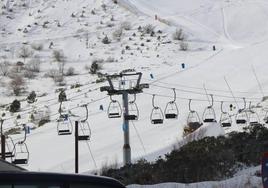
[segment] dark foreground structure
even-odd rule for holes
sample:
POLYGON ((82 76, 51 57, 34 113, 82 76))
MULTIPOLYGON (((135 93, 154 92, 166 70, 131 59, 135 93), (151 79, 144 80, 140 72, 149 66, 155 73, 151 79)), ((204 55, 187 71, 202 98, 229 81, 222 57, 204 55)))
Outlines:
POLYGON ((29 172, 24 169, 11 164, 0 159, 0 188, 124 188, 126 187, 116 180, 111 178, 98 176, 83 175, 77 174, 50 173, 38 172, 29 172))

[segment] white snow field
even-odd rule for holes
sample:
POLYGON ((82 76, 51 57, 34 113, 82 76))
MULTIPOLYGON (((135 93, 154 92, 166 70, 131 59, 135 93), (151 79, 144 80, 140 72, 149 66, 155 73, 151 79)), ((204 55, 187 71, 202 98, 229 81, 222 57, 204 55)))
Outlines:
MULTIPOLYGON (((79 143, 79 166, 80 172, 94 171, 108 165, 117 164, 121 165, 123 160, 122 150, 123 138, 122 119, 108 119, 107 110, 110 100, 105 92, 100 92, 99 88, 109 83, 95 83, 97 76, 89 73, 85 66, 90 66, 94 59, 103 59, 101 72, 110 74, 117 73, 125 69, 133 69, 144 74, 141 83, 150 83, 150 88, 137 95, 137 104, 139 108, 140 116, 138 121, 130 122, 130 140, 133 161, 143 157, 152 161, 160 155, 164 155, 179 143, 186 143, 183 139, 183 129, 187 120, 189 99, 193 99, 191 108, 198 112, 201 118, 204 110, 211 103, 208 94, 214 94, 214 107, 218 121, 221 113, 220 104, 224 101, 223 109, 231 114, 233 119, 233 127, 222 129, 218 124, 206 125, 208 130, 196 137, 201 138, 206 135, 216 136, 236 130, 242 130, 243 126, 235 124, 235 115, 238 109, 243 108, 243 97, 245 97, 247 109, 251 101, 254 110, 258 112, 261 123, 266 113, 266 101, 261 101, 268 93, 267 61, 268 57, 268 3, 264 0, 143 0, 118 0, 118 5, 109 0, 26 0, 24 6, 20 0, 5 0, 0 2, 2 7, 0 11, 0 62, 7 61, 14 65, 18 60, 27 64, 31 58, 23 59, 17 56, 23 45, 29 48, 41 59, 41 70, 34 79, 26 79, 27 91, 35 91, 38 96, 37 102, 32 105, 22 102, 21 112, 11 114, 2 107, 1 111, 6 113, 4 124, 4 131, 23 123, 29 124, 29 116, 32 111, 43 111, 50 112, 51 121, 43 126, 36 128, 27 135, 27 143, 30 153, 29 164, 25 168, 30 170, 43 171, 74 172, 74 135, 64 136, 57 136, 57 122, 59 105, 56 90, 59 86, 47 74, 59 67, 52 57, 53 50, 62 50, 66 58, 65 68, 74 67, 76 75, 65 77, 65 85, 68 101, 63 103, 65 110, 70 110, 79 117, 70 117, 73 125, 75 120, 85 118, 85 109, 79 106, 88 102, 89 112, 89 120, 92 133, 91 141, 79 143), (150 115, 152 108, 152 95, 156 94, 154 102, 164 110, 166 103, 174 99, 172 87, 176 89, 179 118, 175 120, 165 120, 163 125, 153 125, 150 121, 150 115), (172 36, 176 29, 181 29, 186 36, 184 42, 188 44, 188 48, 185 52, 180 49, 180 41, 173 40, 172 36), (156 32, 155 36, 143 35, 137 30, 139 26, 144 26, 152 23, 156 32), (124 31, 120 41, 113 38, 113 32, 117 30, 124 21, 132 26, 124 31), (111 44, 103 44, 102 40, 107 35, 110 40, 111 44), (71 85, 78 83, 82 84, 81 88, 71 89, 71 85), (42 50, 33 50, 32 45, 42 45, 42 50), (232 103, 236 109, 230 111, 228 107, 232 103), (21 119, 16 120, 17 114, 21 114, 21 119), (104 111, 99 109, 100 104, 104 106, 104 111), (213 44, 217 48, 213 52, 213 44), (185 62, 185 68, 180 67, 185 62), (54 46, 49 48, 52 41, 54 46)), ((28 93, 24 93, 17 98, 13 95, 8 86, 11 78, 1 75, 0 83, 1 105, 8 104, 15 99, 25 99, 28 93)), ((225 187, 225 182, 206 183, 206 187, 217 184, 225 187)), ((254 177, 249 177, 258 186, 261 180, 254 177)), ((23 134, 12 136, 15 141, 22 139, 23 134)), ((246 182, 248 177, 242 176, 240 182, 246 182)), ((227 182, 237 182, 237 176, 227 182)), ((171 183, 169 187, 181 187, 171 183)), ((121 97, 113 97, 121 102, 121 97)), ((32 123, 33 128, 38 126, 32 123)), ((190 185, 194 188, 199 185, 190 185)))

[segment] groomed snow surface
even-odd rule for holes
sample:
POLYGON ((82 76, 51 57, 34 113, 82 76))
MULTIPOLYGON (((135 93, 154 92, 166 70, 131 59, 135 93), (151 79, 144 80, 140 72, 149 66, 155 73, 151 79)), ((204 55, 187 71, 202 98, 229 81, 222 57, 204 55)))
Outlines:
MULTIPOLYGON (((224 100, 224 111, 228 111, 232 116, 234 122, 234 116, 239 108, 243 108, 243 97, 253 105, 259 104, 260 108, 254 108, 262 123, 267 109, 267 102, 260 102, 264 96, 268 95, 267 61, 268 57, 268 3, 264 0, 172 0, 168 1, 160 0, 118 0, 117 6, 110 0, 35 0, 27 1, 26 7, 19 6, 21 1, 14 1, 4 0, 1 4, 13 9, 12 13, 1 8, 0 25, 1 32, 0 39, 0 58, 8 60, 12 63, 23 60, 16 55, 23 44, 30 46, 34 44, 43 44, 43 50, 34 52, 41 58, 41 71, 35 79, 27 79, 27 86, 29 91, 34 90, 38 95, 38 101, 33 105, 22 102, 21 120, 15 120, 18 113, 10 114, 4 110, 8 119, 4 123, 4 130, 12 128, 17 123, 28 123, 29 115, 32 109, 47 110, 51 113, 51 122, 31 131, 27 138, 27 142, 30 153, 29 165, 24 167, 30 170, 43 171, 74 172, 74 135, 64 136, 57 136, 57 121, 59 104, 57 100, 58 94, 54 92, 58 87, 52 80, 44 75, 52 68, 56 69, 57 65, 51 57, 53 50, 63 50, 67 60, 66 69, 73 66, 77 74, 66 78, 67 97, 68 101, 63 103, 64 109, 70 111, 79 117, 71 117, 72 124, 77 119, 84 119, 86 110, 78 105, 89 103, 89 121, 92 133, 91 141, 79 143, 79 158, 80 172, 90 172, 115 163, 122 164, 123 129, 121 119, 107 119, 107 109, 110 101, 105 92, 100 92, 99 87, 109 83, 94 84, 97 77, 88 73, 84 66, 90 66, 93 59, 103 59, 102 71, 109 74, 118 73, 125 69, 134 69, 143 73, 142 83, 150 83, 150 89, 144 89, 144 93, 138 94, 136 101, 140 111, 140 117, 138 121, 130 123, 130 140, 133 161, 143 157, 151 161, 168 152, 175 146, 182 145, 194 139, 199 139, 205 136, 217 136, 233 131, 242 131, 242 126, 233 123, 232 127, 223 129, 217 124, 207 124, 191 135, 183 139, 183 129, 187 120, 189 99, 193 99, 191 108, 198 112, 201 118, 205 108, 210 105, 206 93, 213 94, 214 98, 214 107, 218 121, 221 113, 220 102, 224 100), (152 94, 156 94, 155 103, 164 110, 167 103, 173 99, 173 93, 172 88, 176 88, 179 116, 178 120, 165 120, 163 125, 152 125, 150 120, 152 94), (188 51, 180 51, 179 42, 172 39, 172 35, 176 29, 182 28, 186 36, 185 42, 189 45, 188 51), (142 36, 136 29, 147 24, 152 24, 156 31, 161 29, 160 39, 148 36, 142 36), (125 21, 131 22, 131 30, 125 31, 120 41, 113 39, 112 33, 125 21), (70 89, 70 84, 79 83, 83 85, 80 89, 70 89), (101 42, 106 34, 112 42, 108 45, 101 42), (231 103, 236 107, 232 111, 228 108, 231 103), (53 41, 54 45, 51 50, 48 45, 53 41), (104 111, 99 109, 100 104, 104 106, 104 111), (181 63, 185 63, 185 69, 181 68, 181 63), (130 46, 130 50, 126 50, 126 46, 130 46), (28 32, 22 32, 26 27, 28 32), (215 44, 216 50, 212 50, 215 44), (229 88, 233 91, 232 95, 229 88)), ((253 174, 241 174, 231 179, 220 182, 210 182, 187 185, 176 184, 154 185, 158 187, 261 187, 260 178, 256 178, 253 174)), ((1 104, 8 104, 15 99, 5 85, 11 79, 1 76, 1 104)), ((12 137, 17 141, 22 138, 21 134, 12 137)), ((121 102, 121 97, 113 97, 121 102)), ((18 97, 24 99, 27 95, 18 97)))

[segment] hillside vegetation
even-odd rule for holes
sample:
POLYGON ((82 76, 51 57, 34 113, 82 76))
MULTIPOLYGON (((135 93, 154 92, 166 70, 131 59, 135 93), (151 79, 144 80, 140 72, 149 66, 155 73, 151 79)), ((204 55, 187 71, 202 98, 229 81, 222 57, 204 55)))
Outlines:
POLYGON ((153 184, 167 182, 174 182, 189 183, 205 181, 212 181, 225 179, 231 177, 240 169, 246 167, 259 165, 262 153, 265 151, 268 146, 268 129, 262 125, 257 125, 247 129, 243 132, 232 132, 226 136, 212 137, 206 137, 198 141, 194 141, 187 144, 177 150, 174 150, 167 154, 166 154, 164 158, 159 158, 154 162, 149 162, 143 159, 136 162, 135 164, 117 169, 104 169, 102 175, 113 177, 127 184, 153 184))

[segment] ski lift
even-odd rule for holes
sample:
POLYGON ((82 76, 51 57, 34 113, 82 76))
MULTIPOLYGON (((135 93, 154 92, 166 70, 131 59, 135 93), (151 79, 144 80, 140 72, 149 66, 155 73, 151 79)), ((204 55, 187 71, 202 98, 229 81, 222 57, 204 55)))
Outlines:
POLYGON ((223 111, 223 101, 221 101, 221 111, 220 122, 222 127, 231 127, 232 123, 232 120, 228 112, 223 111))
POLYGON ((58 121, 57 128, 58 135, 68 135, 72 134, 72 129, 73 129, 71 121, 70 121, 68 113, 66 113, 62 114, 62 112, 61 108, 62 102, 60 104, 60 117, 58 121))
POLYGON ((252 110, 251 105, 251 101, 249 104, 249 112, 248 116, 249 122, 250 125, 259 124, 260 120, 259 116, 258 115, 255 111, 252 110))
POLYGON ((122 109, 120 104, 117 100, 113 100, 111 96, 110 97, 111 101, 108 108, 108 117, 111 118, 120 118, 122 114, 122 109))
POLYGON ((91 136, 91 131, 88 121, 87 122, 88 116, 88 110, 87 105, 84 105, 82 106, 86 108, 86 117, 85 119, 80 121, 80 125, 78 135, 78 140, 83 141, 90 140, 91 136))
POLYGON ((203 122, 207 123, 216 122, 218 121, 216 121, 216 117, 215 110, 213 108, 214 98, 213 100, 213 96, 214 95, 210 94, 211 100, 211 105, 207 106, 204 111, 203 114, 203 122))
POLYGON ((245 110, 246 108, 246 102, 245 98, 243 98, 244 102, 244 107, 243 109, 239 109, 238 113, 236 115, 236 119, 235 117, 236 121, 236 124, 238 124, 242 125, 247 123, 248 121, 248 115, 245 110))
POLYGON ((26 138, 26 128, 25 130, 24 139, 21 141, 17 142, 14 146, 14 151, 13 149, 14 157, 12 161, 13 164, 28 164, 29 158, 29 152, 26 142, 25 144, 26 138))
POLYGON ((139 116, 139 112, 138 107, 135 101, 136 101, 136 94, 134 94, 134 100, 129 102, 128 107, 128 115, 124 115, 125 120, 138 120, 139 116))
POLYGON ((200 118, 197 112, 191 109, 191 103, 192 99, 189 99, 189 113, 187 119, 187 124, 191 130, 192 129, 195 130, 201 126, 202 124, 200 120, 200 118))
POLYGON ((152 99, 152 103, 153 107, 150 117, 152 125, 153 124, 163 124, 164 116, 163 112, 160 107, 156 106, 155 106, 154 102, 155 94, 154 94, 152 99))
POLYGON ((178 117, 178 112, 179 114, 178 108, 176 102, 176 92, 174 87, 173 89, 174 95, 174 99, 172 101, 168 102, 165 108, 165 118, 168 119, 177 119, 178 117))
MULTIPOLYGON (((14 156, 14 151, 13 153, 14 147, 15 145, 13 140, 10 136, 6 136, 5 149, 6 149, 5 154, 5 158, 11 158, 11 161, 14 156)), ((0 153, 1 158, 2 157, 2 153, 0 153)))

